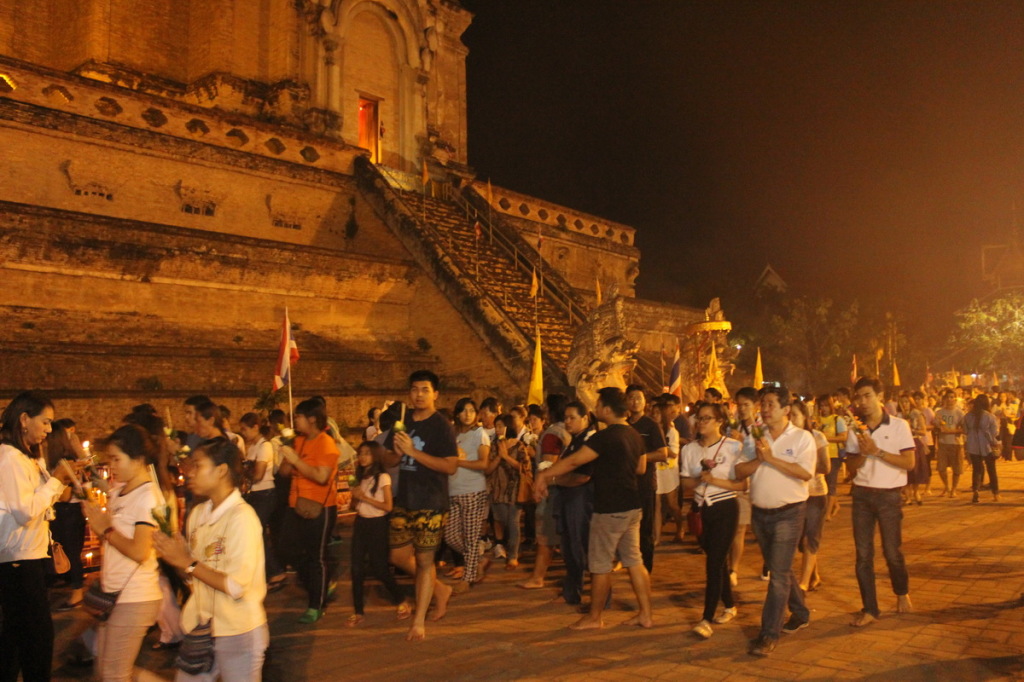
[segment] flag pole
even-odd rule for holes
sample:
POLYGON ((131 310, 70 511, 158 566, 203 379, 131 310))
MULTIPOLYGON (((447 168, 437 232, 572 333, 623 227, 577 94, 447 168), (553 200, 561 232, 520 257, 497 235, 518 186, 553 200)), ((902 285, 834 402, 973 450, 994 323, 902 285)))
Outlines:
MULTIPOLYGON (((287 349, 289 356, 289 372, 288 390, 289 412, 289 422, 292 429, 294 429, 294 419, 293 404, 292 387, 294 375, 294 368, 291 362, 290 356, 291 350, 287 349)), ((289 338, 291 333, 290 324, 290 318, 287 305, 285 312, 289 327, 288 332, 289 338)))

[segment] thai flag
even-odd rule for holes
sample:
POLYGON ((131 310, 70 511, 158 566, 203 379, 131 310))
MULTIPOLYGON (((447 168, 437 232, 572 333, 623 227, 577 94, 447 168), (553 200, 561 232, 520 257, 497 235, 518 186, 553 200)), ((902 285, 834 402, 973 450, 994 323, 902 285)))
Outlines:
POLYGON ((279 390, 290 383, 290 367, 299 360, 299 352, 292 333, 287 308, 286 308, 283 322, 281 339, 279 347, 279 354, 273 382, 273 390, 279 390))
POLYGON ((673 365, 670 372, 669 383, 669 393, 677 396, 682 397, 681 365, 680 349, 678 343, 675 350, 673 365))

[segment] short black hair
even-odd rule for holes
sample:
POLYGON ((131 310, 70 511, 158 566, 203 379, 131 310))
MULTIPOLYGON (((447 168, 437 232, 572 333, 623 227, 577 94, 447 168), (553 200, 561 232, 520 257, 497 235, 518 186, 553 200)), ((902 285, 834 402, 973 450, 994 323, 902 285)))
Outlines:
POLYGON ((723 396, 721 392, 716 388, 712 386, 705 389, 704 393, 709 393, 717 400, 721 400, 723 396))
POLYGON ((479 409, 482 411, 486 409, 497 414, 499 413, 499 403, 496 397, 491 396, 484 399, 481 403, 479 409))
POLYGON ((191 396, 184 401, 184 405, 195 407, 203 403, 212 402, 208 396, 200 394, 191 396))
POLYGON ((861 376, 854 385, 854 392, 858 391, 863 388, 870 387, 874 390, 874 392, 880 395, 884 394, 884 385, 880 379, 876 377, 866 376, 861 376))
POLYGON ((646 398, 645 388, 642 385, 633 383, 627 386, 625 390, 625 395, 627 396, 631 393, 637 391, 644 393, 646 398))
POLYGON ((313 399, 308 399, 301 402, 296 406, 294 411, 296 415, 301 415, 312 420, 320 431, 326 431, 328 424, 326 410, 323 404, 313 399))
POLYGON ((422 369, 413 372, 409 377, 409 385, 411 388, 414 383, 422 381, 429 381, 434 391, 438 391, 440 383, 437 374, 427 369, 422 369))
POLYGON ((571 408, 577 411, 580 416, 589 416, 589 411, 585 404, 577 400, 568 402, 565 406, 565 411, 571 408))
POLYGON ((758 398, 759 398, 757 389, 749 385, 738 390, 735 395, 736 400, 744 398, 753 402, 757 402, 758 398))
POLYGON ((765 387, 761 391, 761 399, 768 395, 774 395, 777 397, 780 407, 785 407, 791 405, 792 395, 785 385, 773 386, 770 385, 765 387))
POLYGON ((658 397, 657 402, 663 405, 681 405, 681 399, 678 395, 671 393, 663 393, 658 397))
POLYGON ((558 393, 551 393, 546 397, 545 401, 549 418, 552 423, 562 422, 564 419, 566 406, 569 401, 566 395, 558 393))
POLYGON ((543 406, 535 404, 530 404, 527 409, 527 416, 533 416, 537 417, 541 419, 547 419, 547 414, 545 409, 543 406))
POLYGON ((616 417, 624 417, 627 411, 625 397, 625 393, 617 387, 605 387, 598 390, 598 401, 605 407, 611 410, 616 417))

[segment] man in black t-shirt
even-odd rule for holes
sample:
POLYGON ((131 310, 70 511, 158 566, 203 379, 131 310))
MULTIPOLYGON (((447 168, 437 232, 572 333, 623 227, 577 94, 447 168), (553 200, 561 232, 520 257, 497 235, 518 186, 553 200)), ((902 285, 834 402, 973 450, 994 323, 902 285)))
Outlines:
MULTIPOLYGON (((550 482, 558 487, 559 495, 553 497, 555 504, 554 514, 561 541, 561 551, 566 567, 566 575, 562 582, 561 600, 570 605, 579 605, 582 601, 584 576, 587 566, 590 520, 593 513, 593 484, 591 480, 593 463, 587 463, 550 482)), ((567 404, 564 410, 564 424, 572 439, 561 455, 560 459, 569 457, 583 447, 596 430, 596 425, 591 425, 588 409, 581 403, 574 401, 567 404)))
POLYGON ((668 449, 664 434, 659 424, 650 417, 645 415, 646 397, 642 386, 634 384, 626 388, 626 401, 629 414, 628 422, 643 438, 647 464, 644 472, 639 478, 639 492, 641 499, 642 516, 640 530, 640 547, 645 567, 650 573, 653 569, 653 560, 656 535, 655 529, 656 482, 656 464, 668 460, 668 449))
POLYGON ((537 499, 545 497, 552 482, 586 464, 592 463, 591 479, 594 487, 594 512, 591 519, 588 553, 588 561, 592 579, 590 612, 572 625, 571 630, 603 628, 602 613, 611 591, 613 563, 617 552, 624 568, 628 570, 633 589, 638 601, 639 613, 625 623, 648 628, 653 625, 650 600, 650 579, 640 552, 640 500, 638 478, 646 469, 645 445, 639 434, 627 424, 625 397, 620 388, 608 387, 600 390, 595 415, 607 427, 592 436, 574 453, 557 461, 552 467, 537 474, 534 490, 537 499))
POLYGON ((437 597, 433 621, 444 616, 452 588, 437 580, 434 559, 442 534, 448 503, 448 479, 457 470, 458 450, 452 424, 436 411, 439 379, 435 374, 427 370, 418 370, 410 376, 409 405, 413 410, 405 415, 405 423, 396 422, 384 444, 389 453, 385 466, 398 466, 400 471, 394 505, 390 515, 390 562, 416 578, 416 603, 413 621, 407 636, 410 641, 424 639, 426 613, 433 595, 437 597))

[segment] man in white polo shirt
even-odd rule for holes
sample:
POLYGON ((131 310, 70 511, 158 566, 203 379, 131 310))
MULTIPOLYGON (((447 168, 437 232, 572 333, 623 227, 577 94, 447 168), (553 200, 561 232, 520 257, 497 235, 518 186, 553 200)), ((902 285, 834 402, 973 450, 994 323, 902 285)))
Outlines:
POLYGON ((853 500, 852 517, 856 554, 856 574, 864 608, 850 624, 855 627, 863 627, 876 620, 880 615, 877 599, 874 570, 874 528, 877 521, 881 536, 883 550, 894 592, 897 596, 897 611, 902 613, 911 611, 907 568, 900 548, 902 517, 901 490, 907 483, 907 472, 915 466, 915 445, 909 424, 904 420, 890 415, 884 410, 882 383, 877 378, 861 377, 854 386, 853 407, 862 423, 850 429, 846 447, 847 466, 855 470, 852 493, 853 500))
POLYGON ((793 561, 803 529, 808 486, 815 470, 816 446, 810 431, 792 426, 789 419, 791 397, 787 387, 765 387, 761 397, 761 416, 765 425, 762 436, 756 440, 754 453, 747 452, 748 461, 736 465, 736 480, 751 479, 752 526, 771 577, 763 609, 761 631, 750 647, 751 655, 766 656, 775 649, 780 633, 793 633, 809 625, 809 612, 804 601, 804 595, 793 573, 793 561), (792 616, 783 625, 787 604, 792 616))

